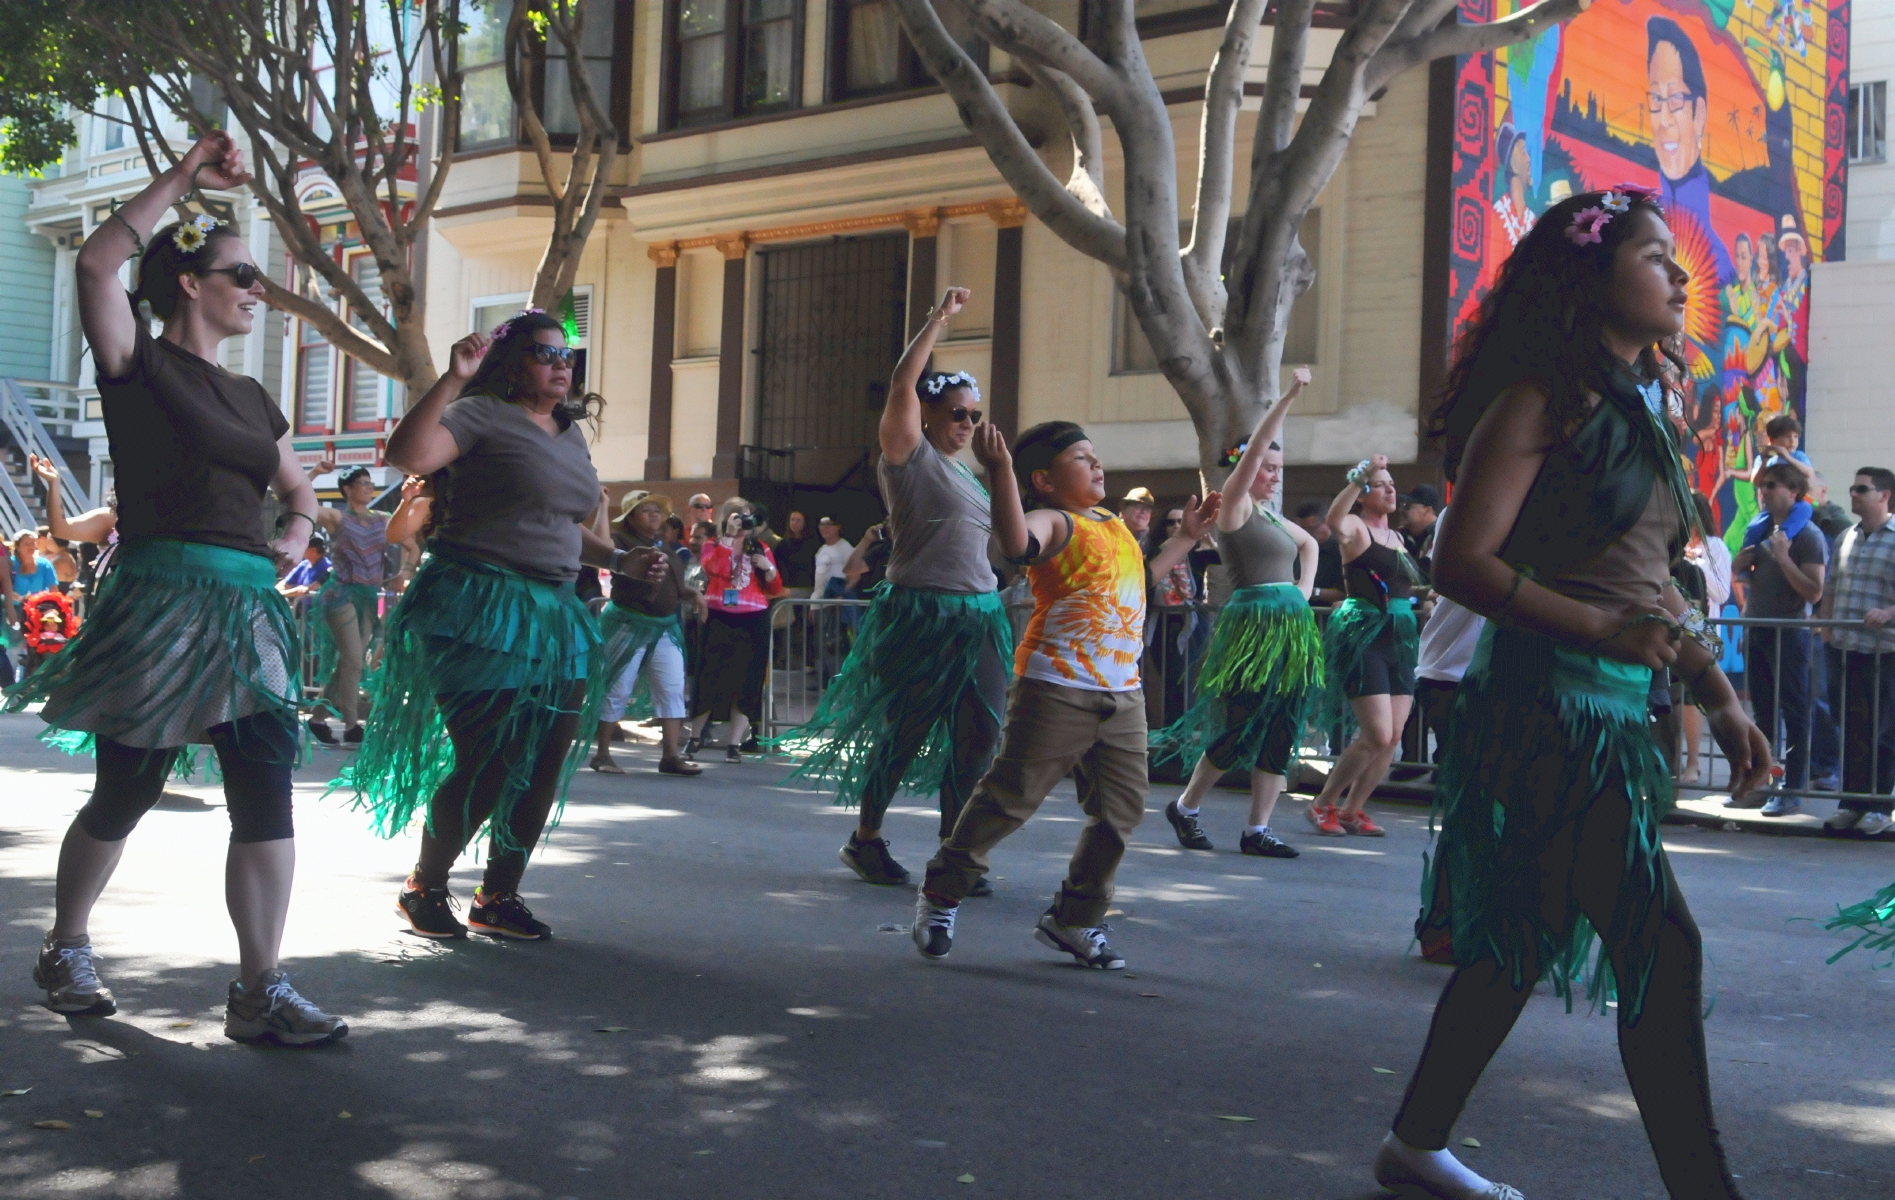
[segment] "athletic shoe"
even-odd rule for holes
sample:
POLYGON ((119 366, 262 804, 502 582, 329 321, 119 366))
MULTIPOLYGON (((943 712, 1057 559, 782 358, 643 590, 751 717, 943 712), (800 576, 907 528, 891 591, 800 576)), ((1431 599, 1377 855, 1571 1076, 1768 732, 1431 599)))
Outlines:
POLYGON ((992 896, 995 892, 991 882, 984 874, 978 878, 968 893, 968 898, 983 898, 992 896))
POLYGON ((1104 924, 1094 927, 1063 926, 1057 922, 1055 906, 1048 909, 1037 922, 1034 938, 1048 947, 1071 955, 1080 965, 1105 970, 1117 970, 1125 967, 1125 960, 1107 944, 1105 936, 1110 927, 1104 924))
POLYGON ((1868 837, 1878 837, 1895 825, 1895 820, 1889 813, 1879 812, 1868 812, 1861 816, 1855 826, 1857 832, 1868 837))
POLYGON ((1338 823, 1347 834, 1370 837, 1383 837, 1386 833, 1385 829, 1374 823, 1364 811, 1352 813, 1338 813, 1336 818, 1338 823))
POLYGON ((490 936, 526 940, 544 940, 553 937, 550 926, 538 921, 516 893, 488 894, 485 888, 476 888, 467 924, 470 929, 490 936))
POLYGON ((943 959, 951 952, 957 908, 937 905, 930 901, 924 891, 917 894, 915 917, 911 929, 911 936, 919 953, 931 959, 943 959))
POLYGON ((741 751, 738 745, 734 744, 730 744, 726 746, 725 758, 726 763, 742 763, 743 759, 741 751))
POLYGON ((316 739, 324 744, 333 746, 340 744, 326 720, 315 718, 307 721, 306 725, 310 732, 316 739))
POLYGON ((1214 849, 1213 844, 1201 827, 1197 814, 1186 815, 1181 810, 1177 801, 1173 800, 1164 808, 1164 814, 1174 831, 1182 848, 1208 851, 1214 849))
POLYGON ((1245 831, 1240 837, 1240 852, 1245 855, 1289 859, 1299 857, 1300 852, 1265 829, 1264 831, 1245 831))
POLYGON ((1392 1132, 1386 1136, 1373 1165, 1373 1178, 1383 1188, 1405 1194, 1460 1197, 1464 1200, 1524 1200, 1522 1193, 1507 1184, 1481 1180, 1486 1185, 1478 1190, 1461 1186, 1445 1191, 1443 1182, 1433 1172, 1423 1173, 1412 1160, 1422 1152, 1409 1150, 1400 1144, 1392 1132))
POLYGON ((106 1016, 116 1012, 116 1004, 111 992, 99 980, 96 970, 96 955, 88 939, 77 946, 58 946, 51 937, 46 937, 32 973, 33 982, 47 992, 45 1006, 55 1013, 71 1016, 106 1016))
POLYGON ((1840 808, 1823 822, 1825 830, 1839 833, 1854 829, 1860 819, 1864 814, 1859 810, 1844 808, 1840 808))
POLYGON ((1841 783, 1839 775, 1832 774, 1815 779, 1811 786, 1814 791, 1841 791, 1841 783))
POLYGON ((230 982, 226 1012, 225 1035, 234 1040, 253 1043, 274 1042, 280 1045, 304 1047, 329 1043, 346 1036, 349 1028, 343 1020, 326 1014, 297 993, 280 969, 264 973, 256 987, 246 989, 237 981, 230 982))
POLYGON ((865 882, 881 886, 896 886, 908 883, 911 877, 908 871, 892 858, 886 839, 878 837, 865 842, 859 841, 853 833, 849 840, 839 851, 839 859, 865 882))
POLYGON ((1342 837, 1347 836, 1339 820, 1339 810, 1334 807, 1318 805, 1312 802, 1306 813, 1306 817, 1320 835, 1330 837, 1342 837))
POLYGON ((764 751, 754 733, 752 733, 741 743, 739 749, 745 753, 761 755, 764 751))
POLYGON ((1778 817, 1799 813, 1802 807, 1800 799, 1796 797, 1782 794, 1770 797, 1761 810, 1761 815, 1768 817, 1778 817))
POLYGON ((451 910, 457 903, 447 888, 427 889, 416 886, 415 880, 411 876, 398 895, 397 912, 406 919, 413 932, 426 937, 444 939, 465 938, 468 928, 454 916, 451 910))
POLYGON ((358 746, 363 742, 365 734, 364 727, 360 724, 349 726, 345 731, 342 739, 344 744, 358 746))

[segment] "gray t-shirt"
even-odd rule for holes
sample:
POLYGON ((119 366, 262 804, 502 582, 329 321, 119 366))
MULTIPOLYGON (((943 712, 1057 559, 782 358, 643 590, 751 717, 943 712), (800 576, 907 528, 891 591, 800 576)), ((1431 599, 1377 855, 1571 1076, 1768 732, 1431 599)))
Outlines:
MULTIPOLYGON (((1760 618, 1801 618, 1810 615, 1810 607, 1788 582, 1766 543, 1755 547, 1754 564, 1748 576, 1749 590, 1744 616, 1760 618)), ((1828 563, 1827 541, 1813 523, 1805 526, 1791 541, 1788 557, 1798 566, 1828 563)))
POLYGON ((551 436, 518 406, 484 394, 462 396, 447 406, 440 420, 454 438, 462 454, 436 478, 441 516, 431 541, 536 578, 568 583, 578 577, 581 540, 578 526, 600 503, 599 483, 582 431, 561 414, 561 433, 551 436))
POLYGON ((877 464, 878 481, 889 512, 891 558, 887 571, 888 580, 899 586, 958 593, 993 592, 997 581, 986 554, 992 534, 991 505, 987 491, 967 467, 940 452, 924 437, 906 462, 896 466, 883 457, 877 464))

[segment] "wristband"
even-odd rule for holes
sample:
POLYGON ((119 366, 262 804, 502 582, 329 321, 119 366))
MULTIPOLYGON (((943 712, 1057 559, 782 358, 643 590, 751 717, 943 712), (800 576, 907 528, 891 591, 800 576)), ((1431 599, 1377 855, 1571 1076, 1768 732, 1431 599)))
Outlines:
POLYGON ((293 510, 280 516, 277 521, 278 530, 284 530, 286 522, 292 517, 300 517, 309 522, 312 532, 316 527, 316 521, 313 515, 299 511, 293 510))
POLYGON ((1346 482, 1365 491, 1369 488, 1366 481, 1371 471, 1371 463, 1370 459, 1364 459, 1346 474, 1346 482))
POLYGON ((628 551, 621 548, 614 548, 609 564, 608 569, 612 574, 617 575, 621 573, 619 569, 628 551))

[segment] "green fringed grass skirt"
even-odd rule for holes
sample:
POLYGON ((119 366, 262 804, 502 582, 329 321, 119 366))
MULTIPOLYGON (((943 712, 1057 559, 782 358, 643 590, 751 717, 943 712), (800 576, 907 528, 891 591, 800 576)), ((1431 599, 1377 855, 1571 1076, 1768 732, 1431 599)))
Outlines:
POLYGON ((1218 615, 1191 708, 1171 725, 1150 735, 1153 762, 1175 758, 1189 770, 1204 755, 1220 770, 1257 769, 1280 776, 1286 772, 1302 730, 1308 699, 1324 680, 1323 642, 1310 606, 1294 583, 1251 586, 1236 591, 1218 615))
POLYGON ((855 807, 869 790, 891 795, 897 787, 922 796, 938 793, 955 760, 954 714, 964 692, 973 686, 983 644, 992 644, 1004 663, 1013 661, 1013 631, 998 593, 953 593, 883 584, 875 591, 850 654, 808 722, 772 741, 773 747, 810 756, 789 778, 834 780, 838 786, 836 804, 855 807), (912 729, 917 718, 931 716, 921 745, 899 781, 875 778, 892 756, 874 753, 902 729, 912 729))
POLYGON ((1345 741, 1354 736, 1356 723, 1350 700, 1359 693, 1364 658, 1372 645, 1386 633, 1392 636, 1396 665, 1412 677, 1418 660, 1419 630, 1410 598, 1388 599, 1386 611, 1372 603, 1351 597, 1332 608, 1323 631, 1324 685, 1317 698, 1312 718, 1323 731, 1340 730, 1345 741))
POLYGON ((1549 878, 1541 860, 1556 841, 1575 837, 1601 794, 1621 788, 1630 805, 1621 888, 1608 937, 1617 941, 1639 978, 1616 982, 1603 944, 1590 968, 1588 994, 1595 1004, 1616 994, 1625 1020, 1635 1022, 1643 1007, 1655 945, 1642 944, 1653 907, 1666 904, 1670 885, 1660 834, 1661 819, 1673 804, 1673 786, 1649 730, 1650 669, 1580 653, 1539 635, 1488 624, 1458 692, 1437 774, 1433 820, 1439 832, 1422 881, 1423 925, 1451 930, 1456 962, 1464 967, 1485 959, 1513 969, 1515 987, 1524 985, 1523 964, 1535 955, 1570 1011, 1574 982, 1588 978, 1587 960, 1597 934, 1580 909, 1569 878, 1549 878), (1569 914, 1560 928, 1548 922, 1548 910, 1569 914))
MULTIPOLYGON (((136 539, 124 543, 88 617, 70 643, 6 693, 5 711, 15 712, 42 699, 47 742, 71 753, 90 752, 98 737, 142 749, 162 750, 207 743, 209 728, 259 713, 276 713, 290 730, 297 724, 299 646, 291 608, 275 590, 275 572, 270 560, 244 551, 167 539, 136 539)), ((188 775, 199 756, 181 754, 173 774, 188 775)))
POLYGON ((1860 948, 1886 956, 1888 960, 1879 965, 1886 966, 1895 965, 1895 884, 1891 884, 1870 899, 1844 909, 1826 923, 1826 928, 1832 931, 1848 930, 1856 934, 1855 940, 1827 960, 1831 965, 1851 951, 1860 948))
MULTIPOLYGON (((571 585, 533 579, 500 566, 434 549, 385 623, 383 664, 371 690, 371 711, 362 745, 331 789, 353 792, 356 805, 371 812, 377 832, 391 838, 405 829, 459 765, 440 710, 454 708, 458 723, 485 725, 489 759, 503 747, 536 749, 547 741, 559 716, 579 713, 579 731, 560 775, 560 806, 572 772, 588 752, 607 678, 604 672, 587 672, 601 645, 593 621, 571 585)), ((529 849, 506 844, 511 809, 530 784, 536 752, 511 754, 499 801, 488 823, 506 850, 529 849)))
MULTIPOLYGON (((649 651, 661 640, 670 640, 682 653, 685 649, 682 621, 679 614, 663 617, 652 616, 609 603, 598 615, 597 622, 602 642, 601 659, 603 663, 604 687, 607 692, 633 661, 649 651)), ((636 684, 625 715, 637 721, 653 714, 649 688, 642 677, 636 684)))

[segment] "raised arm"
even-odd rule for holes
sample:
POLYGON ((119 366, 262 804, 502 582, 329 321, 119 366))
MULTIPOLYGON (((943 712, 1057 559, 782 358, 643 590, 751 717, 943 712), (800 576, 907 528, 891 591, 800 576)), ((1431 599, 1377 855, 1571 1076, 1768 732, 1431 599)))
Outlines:
POLYGON ((199 139, 177 166, 156 177, 144 190, 118 208, 93 231, 80 250, 75 261, 81 324, 101 378, 121 378, 129 371, 136 340, 136 317, 117 272, 128 259, 138 254, 171 206, 186 197, 196 184, 224 191, 240 187, 249 179, 242 154, 228 133, 214 130, 199 139))
POLYGON ((64 516, 58 469, 48 460, 29 455, 29 467, 45 486, 48 524, 52 536, 58 539, 96 544, 102 543, 116 527, 116 513, 109 507, 96 508, 68 521, 64 516))
POLYGON ((1173 567, 1187 560, 1189 554, 1213 523, 1221 506, 1221 494, 1211 490, 1201 502, 1194 496, 1183 506, 1181 532, 1167 539, 1147 563, 1148 577, 1154 583, 1168 574, 1173 567))
POLYGON ((453 462, 460 454, 459 446, 440 418, 447 404, 458 397, 479 366, 488 346, 488 340, 477 332, 458 340, 452 347, 449 368, 401 420, 389 437, 384 457, 390 464, 409 475, 429 475, 453 462))
POLYGON ((1009 451, 1001 430, 991 422, 974 427, 972 445, 976 458, 988 472, 993 535, 1003 557, 1013 561, 1025 555, 1028 547, 1028 530, 1009 451))
POLYGON ((426 482, 419 477, 410 475, 403 481, 401 501, 385 527, 385 540, 392 544, 406 545, 414 542, 427 519, 432 500, 422 492, 426 482))
POLYGON ((1311 379, 1310 367, 1295 367, 1291 387, 1268 409, 1249 439, 1244 453, 1221 487, 1222 495, 1228 498, 1219 513, 1218 528, 1233 532, 1249 520, 1253 503, 1250 492, 1262 463, 1262 456, 1273 442, 1280 446, 1283 426, 1291 405, 1311 379))
POLYGON ((906 348, 894 371, 879 428, 879 442, 883 457, 893 465, 905 464, 922 439, 921 404, 917 387, 937 341, 948 320, 960 311, 972 293, 966 288, 950 287, 906 348))

